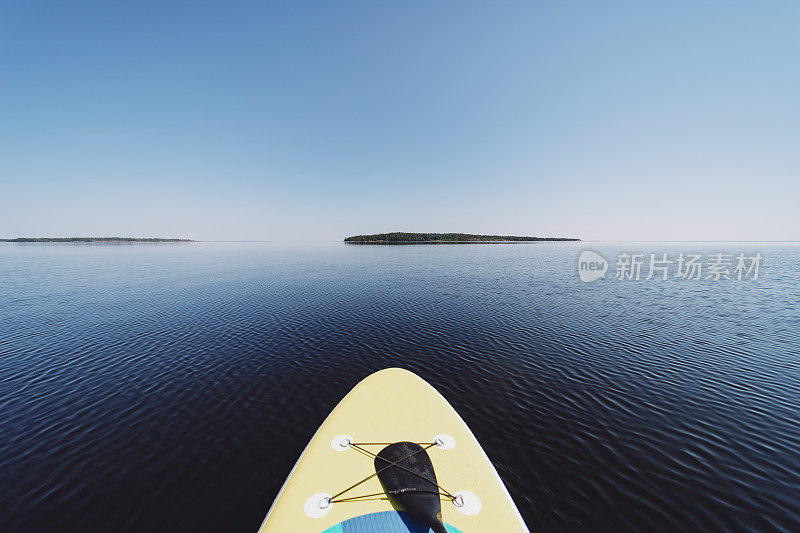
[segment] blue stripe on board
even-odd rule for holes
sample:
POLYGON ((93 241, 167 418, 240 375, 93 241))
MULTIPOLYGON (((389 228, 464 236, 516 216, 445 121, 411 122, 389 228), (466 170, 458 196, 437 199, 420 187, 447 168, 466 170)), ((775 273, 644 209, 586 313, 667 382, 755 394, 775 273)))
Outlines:
MULTIPOLYGON (((363 515, 351 518, 323 531, 322 533, 433 533, 430 528, 420 524, 404 512, 389 511, 363 515)), ((447 533, 463 533, 458 529, 445 523, 447 533)))

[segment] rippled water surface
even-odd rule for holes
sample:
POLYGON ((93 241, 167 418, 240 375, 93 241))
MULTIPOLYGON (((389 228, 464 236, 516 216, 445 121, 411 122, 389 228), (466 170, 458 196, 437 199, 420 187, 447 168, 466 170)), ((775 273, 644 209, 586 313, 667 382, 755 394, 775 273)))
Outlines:
POLYGON ((148 245, 0 244, 0 528, 4 531, 255 531, 303 447, 339 399, 366 374, 391 365, 412 369, 440 390, 472 428, 508 486, 524 518, 533 531, 800 530, 800 247, 794 244, 591 244, 610 260, 619 250, 675 253, 688 250, 761 252, 765 257, 759 281, 578 281, 577 256, 587 245, 579 243, 371 246, 335 244, 192 243, 148 245))

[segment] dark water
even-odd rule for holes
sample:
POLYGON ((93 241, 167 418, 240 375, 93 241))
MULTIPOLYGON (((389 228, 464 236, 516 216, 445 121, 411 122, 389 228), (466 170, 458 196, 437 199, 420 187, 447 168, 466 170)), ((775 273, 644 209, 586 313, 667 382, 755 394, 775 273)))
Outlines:
MULTIPOLYGON (((761 252, 766 257, 758 282, 657 281, 580 283, 575 266, 582 244, 542 244, 374 247, 339 244, 198 243, 149 245, 0 245, 0 528, 4 531, 255 531, 302 448, 336 402, 365 375, 388 366, 408 367, 439 388, 466 420, 494 462, 532 531, 800 530, 800 246, 747 244, 701 245, 710 250, 761 252)), ((699 245, 625 244, 627 251, 679 252, 699 245)), ((612 259, 619 246, 594 244, 594 248, 612 259)))

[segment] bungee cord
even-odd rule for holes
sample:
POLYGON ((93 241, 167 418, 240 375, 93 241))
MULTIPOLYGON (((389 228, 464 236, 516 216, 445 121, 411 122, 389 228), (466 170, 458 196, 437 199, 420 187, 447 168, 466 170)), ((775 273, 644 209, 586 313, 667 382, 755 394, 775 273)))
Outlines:
POLYGON ((407 492, 421 492, 438 494, 455 502, 456 497, 436 482, 419 473, 407 468, 399 463, 404 461, 412 457, 417 454, 437 445, 437 442, 429 443, 413 443, 420 446, 424 446, 410 454, 401 458, 395 462, 391 462, 364 448, 362 446, 377 445, 390 445, 395 443, 356 443, 350 442, 348 446, 374 459, 379 459, 388 464, 370 475, 328 498, 326 498, 328 504, 362 501, 367 501, 371 499, 379 499, 378 496, 388 496, 400 494, 407 492), (410 488, 365 495, 355 496, 344 498, 339 497, 369 480, 393 466, 399 468, 416 476, 431 484, 439 489, 439 491, 410 488))

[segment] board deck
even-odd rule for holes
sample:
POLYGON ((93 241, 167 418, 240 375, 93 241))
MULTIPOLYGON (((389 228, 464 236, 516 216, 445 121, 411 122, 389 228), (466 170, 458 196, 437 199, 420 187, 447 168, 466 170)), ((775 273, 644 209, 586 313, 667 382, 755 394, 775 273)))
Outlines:
MULTIPOLYGON (((426 450, 433 464, 439 485, 452 494, 463 494, 458 506, 445 497, 442 501, 442 517, 449 531, 473 532, 500 531, 511 533, 529 531, 492 464, 467 426, 449 403, 429 384, 411 372, 396 367, 374 373, 358 383, 336 407, 320 427, 298 460, 273 504, 259 531, 263 533, 321 533, 325 531, 368 531, 368 529, 352 529, 352 524, 372 519, 405 520, 402 512, 384 495, 357 501, 346 501, 329 504, 319 499, 326 495, 333 496, 375 472, 372 459, 347 443, 348 439, 373 453, 378 453, 383 446, 357 443, 386 443, 404 441, 432 444, 439 435, 439 443, 426 450)), ((378 477, 374 476, 343 494, 341 498, 383 493, 378 477)))

